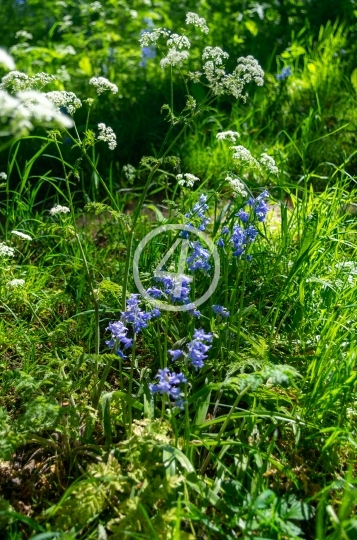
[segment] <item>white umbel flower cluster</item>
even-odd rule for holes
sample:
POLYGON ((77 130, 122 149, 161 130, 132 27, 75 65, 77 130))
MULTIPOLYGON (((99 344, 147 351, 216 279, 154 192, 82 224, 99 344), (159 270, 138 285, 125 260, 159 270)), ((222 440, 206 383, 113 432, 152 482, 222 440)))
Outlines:
POLYGON ((248 149, 241 145, 237 146, 233 146, 230 148, 234 150, 233 159, 237 160, 243 163, 243 165, 260 169, 260 166, 258 162, 252 155, 248 149))
POLYGON ((144 31, 141 36, 139 40, 140 45, 142 48, 145 47, 156 44, 157 43, 161 36, 166 37, 170 36, 170 32, 168 30, 161 28, 156 28, 158 29, 154 29, 151 31, 144 31))
POLYGON ((25 240, 31 241, 32 239, 32 237, 31 236, 20 231, 14 230, 10 232, 12 233, 10 234, 14 234, 16 236, 25 240))
POLYGON ((227 176, 225 180, 229 183, 232 190, 233 196, 235 198, 239 196, 246 197, 247 197, 247 192, 244 183, 237 177, 235 177, 227 176))
POLYGON ((93 85, 96 89, 98 95, 101 95, 103 92, 108 91, 113 92, 111 93, 116 94, 118 91, 118 87, 113 83, 112 83, 107 79, 103 77, 92 77, 89 82, 89 84, 93 85))
POLYGON ((129 182, 133 182, 135 179, 136 175, 136 171, 135 167, 130 164, 127 164, 123 166, 123 172, 125 176, 129 182))
POLYGON ((15 64, 13 59, 4 49, 0 48, 0 65, 7 69, 12 70, 16 69, 15 68, 15 64))
POLYGON ((6 181, 7 179, 7 174, 4 172, 0 172, 0 179, 6 181))
POLYGON ((53 91, 51 92, 47 92, 45 95, 55 106, 58 109, 65 107, 70 115, 73 115, 76 111, 76 110, 82 106, 82 104, 78 97, 73 92, 61 91, 53 91))
POLYGON ((49 210, 50 215, 54 216, 58 214, 65 214, 70 212, 70 210, 68 207, 59 205, 58 204, 49 210))
POLYGON ((232 131, 228 130, 230 131, 221 132, 217 133, 216 137, 219 141, 228 140, 231 142, 235 143, 236 141, 240 136, 238 132, 232 131))
POLYGON ((182 65, 183 62, 189 58, 189 53, 186 51, 179 51, 174 47, 169 49, 167 56, 160 61, 160 65, 163 69, 164 68, 168 66, 178 66, 182 65))
POLYGON ((39 89, 43 88, 43 87, 56 79, 55 75, 49 75, 43 72, 38 73, 31 77, 24 73, 20 71, 12 71, 4 76, 1 81, 0 85, 0 89, 10 89, 11 92, 17 92, 26 90, 39 89))
POLYGON ((207 27, 206 21, 203 17, 199 17, 196 13, 190 12, 189 11, 186 15, 186 25, 192 25, 199 28, 204 34, 208 34, 209 30, 208 25, 207 27))
POLYGON ((32 130, 38 125, 48 127, 54 124, 64 127, 69 128, 73 126, 73 121, 67 116, 59 112, 49 100, 41 93, 34 90, 30 90, 19 92, 13 97, 6 90, 0 90, 0 109, 1 113, 0 122, 0 131, 2 135, 22 136, 32 130))
POLYGON ((266 169, 268 173, 275 175, 279 173, 279 169, 276 165, 275 161, 272 157, 265 153, 262 153, 259 161, 262 166, 266 169))
POLYGON ((33 39, 33 35, 25 30, 20 30, 16 32, 15 37, 16 39, 27 40, 31 40, 33 39))
POLYGON ((97 139, 104 142, 108 142, 108 145, 110 150, 114 150, 117 145, 116 138, 116 136, 111 127, 107 127, 104 123, 100 123, 99 122, 98 127, 100 133, 97 139))
POLYGON ((14 279, 6 283, 6 287, 11 288, 19 288, 24 286, 25 284, 25 280, 23 279, 14 279))
POLYGON ((0 257, 13 257, 14 255, 15 250, 4 243, 0 243, 0 257))
POLYGON ((195 182, 199 180, 199 178, 189 173, 185 173, 183 174, 178 174, 176 177, 177 181, 178 179, 178 184, 181 186, 193 187, 194 183, 195 182))
POLYGON ((171 34, 170 37, 166 42, 167 46, 176 48, 181 50, 181 49, 185 48, 189 49, 191 45, 190 41, 189 40, 186 36, 177 34, 171 34))
POLYGON ((202 54, 202 60, 213 60, 216 66, 224 65, 223 64, 224 60, 229 58, 229 54, 225 52, 219 47, 213 47, 207 46, 204 50, 202 54))

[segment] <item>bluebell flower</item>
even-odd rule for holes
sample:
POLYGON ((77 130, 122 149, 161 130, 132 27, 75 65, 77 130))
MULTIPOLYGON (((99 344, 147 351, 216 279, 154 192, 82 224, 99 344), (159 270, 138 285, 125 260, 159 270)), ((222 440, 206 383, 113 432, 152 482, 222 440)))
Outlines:
POLYGON ((132 339, 126 336, 128 330, 121 321, 116 321, 118 322, 109 323, 109 326, 105 329, 111 331, 112 334, 111 339, 105 342, 107 346, 111 349, 113 349, 116 354, 122 358, 126 358, 120 348, 120 344, 122 344, 124 350, 132 346, 132 339))
POLYGON ((188 357, 195 368, 197 370, 204 366, 204 361, 207 357, 207 353, 211 347, 211 345, 207 345, 204 341, 208 342, 208 343, 212 341, 212 334, 210 333, 205 334, 205 332, 201 329, 199 330, 195 330, 194 334, 194 338, 188 345, 188 357))
POLYGON ((201 315, 201 312, 199 310, 195 309, 190 309, 192 310, 188 310, 188 314, 199 319, 201 315))
POLYGON ((161 315, 161 313, 159 309, 155 307, 151 312, 152 317, 155 318, 160 317, 161 315))
POLYGON ((217 242, 217 246, 220 247, 224 247, 225 245, 224 239, 223 238, 219 238, 217 242))
POLYGON ((233 245, 234 250, 233 253, 234 256, 241 256, 244 252, 245 248, 246 238, 245 230, 241 227, 238 225, 234 225, 233 228, 233 232, 231 237, 230 240, 233 245))
POLYGON ((197 270, 202 270, 207 272, 211 269, 211 265, 208 262, 210 255, 209 251, 205 249, 199 241, 194 241, 191 245, 193 251, 191 255, 187 258, 187 262, 189 270, 193 272, 197 270))
MULTIPOLYGON (((209 207, 206 203, 207 199, 207 196, 203 194, 200 197, 198 202, 197 202, 189 213, 185 214, 185 217, 188 219, 195 217, 199 219, 198 228, 199 230, 204 231, 211 219, 207 217, 206 213, 209 207)), ((191 223, 189 223, 190 226, 195 226, 191 223)), ((182 232, 187 232, 186 230, 182 232)))
POLYGON ((253 242, 256 238, 258 234, 258 232, 256 228, 252 225, 249 225, 245 232, 246 238, 246 243, 251 242, 253 242))
POLYGON ((209 332, 207 333, 205 333, 203 329, 195 329, 194 332, 194 339, 203 340, 203 341, 212 342, 213 336, 213 334, 209 332))
POLYGON ((140 331, 148 326, 148 322, 152 317, 152 313, 150 312, 147 313, 141 310, 139 306, 140 303, 139 294, 132 294, 127 301, 127 311, 121 313, 124 321, 132 324, 134 333, 139 333, 140 331))
POLYGON ((188 381, 182 373, 171 373, 168 368, 164 368, 159 370, 155 378, 159 379, 157 384, 149 384, 149 389, 152 394, 158 393, 165 394, 170 397, 175 401, 175 405, 181 408, 183 405, 183 399, 182 401, 183 394, 181 390, 178 385, 182 384, 188 381))
POLYGON ((154 298, 161 298, 162 294, 163 294, 161 290, 154 287, 152 287, 146 290, 147 293, 154 298))
POLYGON ((190 279, 182 274, 177 280, 170 276, 156 277, 155 276, 155 280, 161 282, 164 287, 164 292, 169 300, 187 303, 190 301, 189 297, 190 291, 190 279))
POLYGON ((243 209, 241 209, 235 214, 243 223, 247 223, 249 221, 250 215, 247 211, 246 213, 243 209))
POLYGON ((212 305, 212 310, 213 310, 215 314, 219 315, 224 318, 225 318, 229 317, 230 313, 224 306, 218 305, 212 305))
POLYGON ((265 222, 269 207, 266 200, 269 198, 269 192, 265 190, 255 198, 249 198, 247 203, 253 210, 259 222, 265 222))
POLYGON ((227 226, 223 226, 221 232, 222 236, 223 235, 229 234, 230 231, 228 227, 227 226))
POLYGON ((286 79, 293 74, 290 66, 287 66, 282 69, 281 73, 279 73, 275 75, 277 79, 281 81, 286 79))
POLYGON ((168 350, 168 352, 172 358, 172 361, 175 361, 183 355, 183 351, 179 349, 174 349, 176 350, 168 350))

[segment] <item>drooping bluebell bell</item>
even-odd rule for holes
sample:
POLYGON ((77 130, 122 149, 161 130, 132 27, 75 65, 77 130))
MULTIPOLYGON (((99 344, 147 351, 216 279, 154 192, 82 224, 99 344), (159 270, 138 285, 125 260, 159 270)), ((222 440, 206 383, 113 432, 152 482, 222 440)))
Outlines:
POLYGON ((179 349, 175 349, 173 350, 168 350, 168 352, 172 358, 171 357, 172 361, 175 361, 183 355, 183 351, 179 349))
POLYGON ((247 203, 253 210, 259 222, 265 222, 269 207, 266 200, 269 198, 269 192, 265 190, 255 198, 249 198, 247 203))
POLYGON ((174 301, 178 302, 189 303, 190 285, 190 280, 186 275, 181 275, 176 279, 170 276, 155 277, 155 280, 162 283, 164 288, 164 292, 167 297, 170 301, 174 301))
POLYGON ((286 66, 288 67, 284 67, 281 71, 282 72, 275 75, 276 79, 281 81, 286 79, 293 74, 290 66, 286 66))
POLYGON ((224 318, 225 318, 229 317, 230 313, 224 306, 218 305, 212 305, 212 309, 215 314, 219 315, 224 318))
POLYGON ((178 385, 188 382, 184 374, 171 372, 168 368, 158 370, 158 375, 154 377, 158 379, 158 384, 149 384, 149 389, 152 394, 158 393, 165 394, 173 399, 176 406, 181 407, 183 406, 183 394, 178 385))
POLYGON ((191 309, 187 311, 189 315, 190 315, 199 319, 200 319, 201 315, 201 312, 195 308, 191 309))
POLYGON ((217 246, 220 247, 224 247, 225 245, 224 239, 223 238, 219 238, 217 242, 217 246))
POLYGON ((227 226, 223 226, 221 232, 222 236, 223 235, 229 234, 230 231, 228 227, 227 226))
POLYGON ((157 288, 153 287, 150 288, 146 290, 147 293, 154 298, 161 298, 162 294, 163 294, 161 290, 157 288))
POLYGON ((234 225, 233 228, 232 236, 231 236, 230 240, 233 245, 234 250, 232 255, 240 257, 243 253, 244 253, 246 241, 246 237, 245 230, 241 227, 238 225, 234 225))
POLYGON ((245 231, 246 239, 246 243, 253 242, 256 238, 258 234, 258 232, 256 228, 252 225, 249 225, 245 231))
MULTIPOLYGON (((204 231, 210 221, 210 218, 206 216, 206 213, 209 208, 207 204, 207 195, 202 194, 199 199, 190 212, 185 214, 185 217, 189 219, 194 218, 198 218, 198 222, 197 226, 199 230, 204 231)), ((194 226, 191 222, 189 225, 194 226)))

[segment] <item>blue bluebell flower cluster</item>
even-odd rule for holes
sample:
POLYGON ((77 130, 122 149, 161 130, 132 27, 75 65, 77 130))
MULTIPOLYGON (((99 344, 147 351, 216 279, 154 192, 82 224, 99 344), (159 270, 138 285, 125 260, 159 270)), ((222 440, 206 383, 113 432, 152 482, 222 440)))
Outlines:
POLYGON ((179 385, 187 382, 187 380, 184 375, 185 374, 170 372, 169 368, 159 369, 155 378, 159 379, 158 380, 157 384, 149 384, 149 389, 152 394, 158 393, 165 394, 170 397, 174 400, 174 405, 178 407, 182 408, 184 404, 183 398, 183 394, 179 386, 179 385))
POLYGON ((290 66, 287 66, 282 69, 281 73, 276 74, 276 79, 281 81, 286 79, 293 74, 290 66))
POLYGON ((121 313, 123 321, 132 324, 133 329, 134 333, 139 333, 140 331, 148 326, 148 321, 153 318, 160 316, 160 311, 156 308, 151 311, 147 312, 140 309, 140 294, 132 294, 127 301, 127 310, 121 313))
POLYGON ((194 241, 196 242, 191 243, 192 253, 187 259, 188 268, 191 272, 195 272, 197 270, 201 270, 207 272, 212 268, 208 261, 210 257, 210 253, 207 249, 203 248, 202 244, 198 241, 194 241))
POLYGON ((108 347, 112 349, 116 354, 122 358, 126 358, 123 352, 120 348, 120 345, 123 345, 123 350, 132 347, 132 339, 127 338, 127 334, 128 330, 121 321, 116 321, 118 322, 109 323, 109 326, 105 329, 111 331, 111 339, 105 342, 108 347))
POLYGON ((204 366, 204 360, 207 359, 207 353, 212 345, 208 345, 207 343, 211 343, 213 337, 212 333, 205 333, 202 329, 194 331, 194 339, 188 343, 188 358, 191 360, 191 364, 195 367, 196 371, 204 366))
POLYGON ((224 306, 218 305, 212 305, 212 309, 214 313, 222 317, 223 318, 228 318, 230 314, 230 313, 224 306))
MULTIPOLYGON (((200 231, 204 231, 209 223, 210 222, 210 218, 206 216, 206 213, 209 208, 207 201, 207 195, 202 194, 199 199, 199 200, 194 206, 191 211, 185 214, 185 217, 188 219, 196 218, 195 221, 195 225, 192 222, 188 223, 189 226, 197 226, 200 231)), ((188 231, 182 231, 181 236, 188 239, 188 231)))
MULTIPOLYGON (((235 215, 241 221, 243 225, 234 224, 231 236, 230 237, 230 241, 233 246, 233 256, 240 257, 246 253, 248 245, 255 241, 258 235, 258 231, 252 223, 255 220, 262 222, 266 221, 267 215, 269 208, 267 201, 269 197, 268 191, 264 191, 255 198, 252 197, 247 200, 246 205, 251 210, 247 211, 242 207, 235 215)), ((221 236, 216 243, 220 247, 225 247, 225 241, 221 236)), ((229 233, 228 227, 224 226, 221 231, 221 235, 225 235, 229 233)), ((247 254, 247 259, 251 260, 251 256, 247 254)))

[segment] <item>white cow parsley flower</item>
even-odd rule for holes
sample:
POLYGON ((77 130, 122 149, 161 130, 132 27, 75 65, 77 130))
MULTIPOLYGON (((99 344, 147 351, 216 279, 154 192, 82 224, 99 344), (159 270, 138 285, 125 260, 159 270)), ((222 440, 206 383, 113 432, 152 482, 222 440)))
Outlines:
POLYGON ((97 139, 102 141, 104 142, 108 142, 108 145, 110 150, 114 150, 117 145, 116 138, 116 136, 111 127, 107 127, 104 123, 99 123, 98 126, 100 133, 97 139))
POLYGON ((93 85, 96 89, 98 95, 102 94, 105 91, 110 91, 114 94, 118 93, 118 88, 115 84, 110 82, 110 81, 103 77, 92 77, 89 82, 89 84, 93 85))
POLYGON ((167 41, 167 46, 176 48, 180 49, 185 48, 190 48, 191 44, 188 38, 185 36, 177 34, 171 34, 170 38, 167 41))
POLYGON ((186 21, 185 21, 187 25, 193 25, 199 28, 204 34, 208 34, 209 30, 209 29, 204 18, 200 18, 197 14, 192 12, 188 12, 186 15, 186 21))
POLYGON ((235 197, 235 198, 239 196, 245 197, 247 196, 247 192, 244 184, 239 178, 235 177, 227 176, 225 180, 229 183, 233 193, 233 197, 235 197))
POLYGON ((199 180, 199 178, 189 173, 185 173, 183 174, 178 174, 176 177, 177 181, 178 179, 178 184, 181 186, 193 187, 194 183, 195 182, 199 180))
POLYGON ((161 36, 166 37, 170 36, 170 32, 168 30, 161 28, 157 28, 150 31, 143 31, 139 40, 140 46, 143 47, 147 47, 153 44, 156 44, 158 40, 159 40, 161 36))
POLYGON ((67 207, 56 204, 53 208, 50 209, 49 214, 53 216, 59 214, 65 214, 70 212, 70 209, 67 207))
POLYGON ((244 84, 254 81, 258 86, 262 86, 264 83, 264 72, 258 62, 253 56, 250 55, 246 57, 242 57, 238 58, 238 64, 234 72, 240 76, 244 82, 244 84))
POLYGON ((11 288, 16 288, 23 287, 25 284, 25 280, 23 279, 14 279, 6 283, 6 287, 11 288))
POLYGON ((64 106, 70 115, 73 115, 76 111, 76 110, 82 106, 81 102, 73 92, 59 91, 51 91, 53 92, 48 92, 44 95, 59 109, 64 106))
POLYGON ((243 164, 252 167, 260 168, 258 161, 254 158, 248 149, 241 145, 237 146, 233 146, 230 148, 234 150, 233 159, 235 159, 243 162, 243 164))
POLYGON ((212 47, 208 46, 203 50, 202 59, 203 60, 213 60, 215 63, 215 65, 222 65, 224 61, 224 60, 229 58, 229 54, 225 52, 219 47, 212 47))
POLYGON ((228 131, 217 133, 216 137, 219 141, 228 140, 234 143, 236 142, 236 139, 240 137, 239 133, 234 131, 230 131, 231 130, 228 131))
POLYGON ((15 68, 15 64, 13 59, 4 49, 0 48, 0 65, 6 68, 7 69, 14 70, 15 68))
POLYGON ((4 243, 0 243, 0 257, 13 257, 14 255, 15 250, 4 243))
POLYGON ((0 86, 0 89, 10 88, 12 92, 16 92, 24 90, 39 89, 43 88, 43 87, 56 79, 55 75, 49 75, 43 72, 35 74, 34 76, 30 77, 24 73, 19 71, 12 71, 2 78, 0 86))
POLYGON ((11 231, 11 233, 25 240, 31 241, 32 239, 32 237, 31 236, 24 233, 20 231, 15 230, 11 231))
POLYGON ((270 173, 275 175, 278 174, 279 170, 275 163, 275 161, 272 157, 265 153, 262 153, 259 161, 262 166, 270 173))
POLYGON ((7 174, 4 172, 0 172, 0 179, 4 180, 5 182, 7 179, 7 174))
POLYGON ((25 30, 20 30, 16 32, 15 37, 16 39, 31 40, 33 39, 33 35, 25 30))
POLYGON ((183 61, 187 60, 190 54, 186 51, 179 51, 174 47, 168 50, 167 56, 160 61, 160 65, 163 69, 164 68, 171 65, 172 66, 178 66, 182 65, 183 61))
POLYGON ((136 175, 136 171, 135 167, 130 164, 127 164, 123 166, 123 172, 125 176, 129 182, 133 182, 135 179, 136 175))

